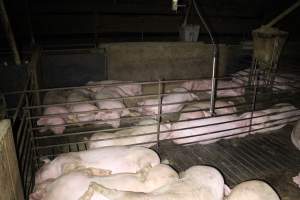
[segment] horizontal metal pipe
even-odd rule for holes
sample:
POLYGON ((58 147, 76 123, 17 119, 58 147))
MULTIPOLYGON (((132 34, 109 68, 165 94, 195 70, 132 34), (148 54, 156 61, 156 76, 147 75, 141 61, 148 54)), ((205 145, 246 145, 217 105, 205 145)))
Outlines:
MULTIPOLYGON (((71 145, 84 144, 88 143, 90 141, 82 141, 78 142, 74 142, 61 144, 50 145, 46 146, 35 147, 34 149, 38 150, 41 149, 48 149, 56 147, 62 147, 71 145)), ((160 140, 163 141, 167 141, 174 140, 183 139, 200 136, 207 135, 219 132, 230 131, 231 129, 223 129, 225 130, 223 130, 212 132, 201 134, 194 135, 190 136, 180 137, 168 139, 160 140)), ((194 141, 190 143, 185 143, 180 145, 185 145, 189 144, 196 143, 203 141, 208 141, 216 139, 230 137, 235 135, 239 135, 244 133, 248 133, 249 132, 248 130, 243 132, 232 134, 230 134, 225 136, 207 139, 200 140, 198 141, 194 141)), ((129 146, 147 144, 154 143, 157 141, 148 141, 150 142, 136 143, 137 144, 123 145, 125 146, 129 146)), ((273 126, 269 126, 269 127, 260 128, 256 129, 252 129, 252 133, 253 132, 260 130, 271 128, 273 126)), ((274 127, 286 124, 287 123, 281 123, 283 124, 278 124, 274 125, 274 127)), ((54 156, 51 154, 47 154, 49 155, 43 155, 43 157, 46 156, 54 156)), ((294 120, 288 123, 292 123, 297 121, 297 119, 294 120)), ((238 130, 240 128, 239 126, 238 130)), ((235 130, 236 129, 232 129, 233 130, 235 130)), ((246 125, 245 127, 247 127, 246 125)), ((56 155, 58 155, 57 153, 56 155)))

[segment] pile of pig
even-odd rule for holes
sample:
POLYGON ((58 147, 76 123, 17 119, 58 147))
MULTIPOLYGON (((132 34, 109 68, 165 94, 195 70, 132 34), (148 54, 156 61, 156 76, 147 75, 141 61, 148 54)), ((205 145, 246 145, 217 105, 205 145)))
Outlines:
MULTIPOLYGON (((300 77, 294 74, 282 73, 284 74, 276 75, 274 79, 273 86, 272 90, 277 92, 286 91, 294 91, 300 88, 300 84, 299 83, 300 77)), ((250 69, 248 68, 243 70, 242 70, 232 74, 232 81, 239 85, 247 85, 250 72, 250 69)), ((262 74, 258 77, 258 83, 261 87, 262 86, 264 85, 264 78, 262 74)))
MULTIPOLYGON (((234 114, 236 111, 235 107, 223 108, 217 110, 217 113, 221 116, 210 117, 210 113, 206 111, 194 111, 209 107, 209 102, 191 104, 182 110, 190 112, 182 112, 179 117, 179 121, 171 123, 160 123, 160 140, 171 140, 176 144, 193 144, 197 143, 202 144, 207 144, 215 142, 221 139, 228 139, 236 137, 243 137, 251 134, 264 133, 280 129, 289 123, 300 119, 300 110, 290 104, 286 103, 277 104, 268 109, 244 113, 240 115, 234 114)), ((157 136, 157 121, 153 119, 149 119, 140 121, 137 127, 132 127, 124 130, 116 131, 115 133, 99 132, 92 135, 88 142, 88 148, 92 149, 106 146, 131 145, 133 144, 146 147, 150 147, 156 144, 157 136)), ((216 105, 221 107, 227 105, 233 105, 229 102, 217 101, 216 105)))
POLYGON ((158 155, 152 150, 142 147, 133 147, 118 146, 114 147, 105 147, 81 152, 61 154, 51 161, 49 159, 36 173, 34 190, 30 195, 30 200, 136 200, 208 200, 270 200, 280 200, 275 191, 267 184, 261 181, 255 180, 244 182, 231 189, 225 185, 223 176, 218 170, 212 167, 202 165, 190 167, 185 171, 178 174, 173 168, 166 164, 162 164, 158 155))
MULTIPOLYGON (((206 144, 215 142, 221 139, 227 139, 237 137, 243 137, 251 134, 268 132, 279 129, 292 122, 300 118, 300 110, 290 104, 286 103, 277 104, 268 109, 244 113, 240 115, 237 114, 237 109, 234 103, 230 101, 220 100, 216 100, 216 114, 213 118, 208 110, 210 106, 210 102, 206 101, 199 101, 199 97, 192 92, 206 89, 210 94, 210 80, 195 80, 193 81, 186 81, 176 88, 163 95, 161 101, 162 105, 160 110, 158 105, 160 101, 156 98, 150 99, 144 99, 136 103, 139 107, 134 109, 126 107, 122 97, 130 97, 142 95, 142 87, 138 84, 113 81, 89 82, 84 89, 76 89, 64 92, 58 91, 51 91, 46 93, 43 104, 48 105, 44 110, 43 115, 37 122, 40 133, 49 129, 56 134, 62 134, 68 125, 75 124, 80 126, 84 124, 108 124, 115 128, 120 127, 121 117, 126 116, 150 116, 135 123, 136 126, 132 127, 123 128, 112 133, 110 132, 99 131, 90 137, 87 142, 90 149, 107 146, 130 145, 137 145, 147 147, 155 145, 158 136, 157 135, 158 128, 160 132, 159 140, 170 140, 177 144, 188 144, 193 143, 206 144), (179 113, 179 119, 171 122, 161 122, 160 127, 158 125, 157 114, 160 112, 163 114, 170 113, 179 113), (193 102, 186 105, 184 105, 188 102, 193 102)), ((240 87, 233 81, 223 81, 217 95, 222 97, 244 95, 244 89, 240 87)))
POLYGON ((79 125, 88 124, 108 124, 115 128, 120 127, 120 117, 124 116, 128 116, 132 114, 125 106, 123 101, 118 99, 111 99, 113 98, 117 98, 140 95, 142 94, 142 90, 141 85, 129 84, 131 83, 111 86, 107 84, 119 84, 121 81, 101 81, 99 82, 88 82, 87 85, 90 86, 83 89, 76 89, 65 91, 50 91, 45 94, 43 104, 47 105, 43 112, 43 116, 37 121, 37 126, 42 126, 39 130, 39 132, 43 132, 49 129, 55 134, 62 134, 65 130, 67 125, 71 123, 79 125), (101 84, 101 86, 97 86, 97 84, 101 84))

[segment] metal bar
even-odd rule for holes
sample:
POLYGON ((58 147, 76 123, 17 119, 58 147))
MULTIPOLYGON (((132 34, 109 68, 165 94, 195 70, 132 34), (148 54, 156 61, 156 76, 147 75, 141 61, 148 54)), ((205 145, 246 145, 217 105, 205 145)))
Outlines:
POLYGON ((274 25, 280 20, 300 6, 300 0, 299 0, 283 12, 280 14, 267 24, 263 26, 269 27, 272 27, 274 25))
POLYGON ((6 33, 9 43, 9 44, 12 49, 14 56, 15 63, 16 65, 20 65, 21 64, 21 60, 20 55, 18 51, 15 39, 12 28, 10 24, 8 16, 5 8, 4 1, 2 0, 0 0, 0 14, 1 20, 4 26, 4 29, 6 33))
MULTIPOLYGON (((20 110, 21 110, 24 103, 25 92, 24 94, 24 92, 22 93, 20 98, 19 99, 17 107, 12 119, 13 123, 11 124, 14 124, 19 114, 20 110)), ((25 91, 27 89, 29 82, 29 77, 26 81, 24 88, 23 92, 24 90, 25 91)))
POLYGON ((162 84, 159 79, 158 88, 158 110, 157 125, 157 152, 160 152, 160 143, 159 145, 160 137, 160 132, 161 118, 162 106, 162 102, 163 98, 162 98, 161 94, 163 91, 162 84))

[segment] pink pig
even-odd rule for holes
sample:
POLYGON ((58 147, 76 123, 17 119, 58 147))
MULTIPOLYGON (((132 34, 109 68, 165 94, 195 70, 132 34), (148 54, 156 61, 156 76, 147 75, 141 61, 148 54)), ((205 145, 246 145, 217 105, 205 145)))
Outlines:
MULTIPOLYGON (((189 92, 184 88, 176 88, 171 91, 175 93, 166 94, 162 99, 162 113, 167 113, 178 112, 184 107, 184 103, 190 101, 195 100, 200 98, 194 94, 189 92), (169 105, 163 105, 164 104, 171 104, 169 105)), ((146 100, 139 102, 138 101, 139 109, 138 107, 138 112, 148 115, 154 114, 158 114, 158 106, 159 102, 158 99, 146 99, 146 100)))
MULTIPOLYGON (((244 88, 240 88, 243 86, 241 84, 231 81, 218 80, 217 83, 217 95, 218 97, 235 96, 239 96, 244 95, 245 91, 244 92, 244 88), (225 89, 227 88, 234 88, 232 89, 225 89)), ((205 90, 204 92, 211 94, 211 80, 209 79, 204 79, 202 80, 197 80, 187 81, 182 84, 181 87, 185 88, 190 91, 205 90)))
POLYGON ((61 106, 50 106, 45 109, 43 113, 45 115, 56 115, 54 116, 44 116, 40 118, 37 122, 37 125, 40 126, 46 126, 40 129, 39 128, 39 132, 44 132, 49 129, 55 134, 61 134, 64 132, 65 128, 64 123, 65 125, 68 117, 68 114, 69 112, 65 107, 61 106), (49 127, 47 127, 47 125, 52 125, 49 127))

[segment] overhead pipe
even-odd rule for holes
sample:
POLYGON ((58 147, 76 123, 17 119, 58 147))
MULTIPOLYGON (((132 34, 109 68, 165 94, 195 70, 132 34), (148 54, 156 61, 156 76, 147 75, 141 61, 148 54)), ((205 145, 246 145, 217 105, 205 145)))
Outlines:
POLYGON ((2 21, 4 28, 4 32, 5 30, 9 43, 9 44, 13 52, 15 63, 16 65, 20 65, 21 63, 20 55, 19 54, 16 43, 14 35, 9 21, 8 17, 3 0, 0 0, 0 13, 1 21, 2 21))
POLYGON ((300 6, 300 0, 298 0, 298 1, 283 12, 276 17, 271 21, 267 24, 263 26, 266 27, 272 27, 274 25, 283 18, 287 15, 291 13, 293 11, 300 6))
POLYGON ((210 101, 211 105, 210 108, 210 112, 212 116, 215 114, 215 108, 216 90, 216 73, 217 67, 216 69, 217 64, 218 54, 218 47, 217 45, 210 29, 200 12, 198 8, 197 4, 195 0, 192 0, 192 2, 197 13, 201 21, 208 33, 212 44, 213 46, 213 63, 212 70, 211 95, 210 101))

